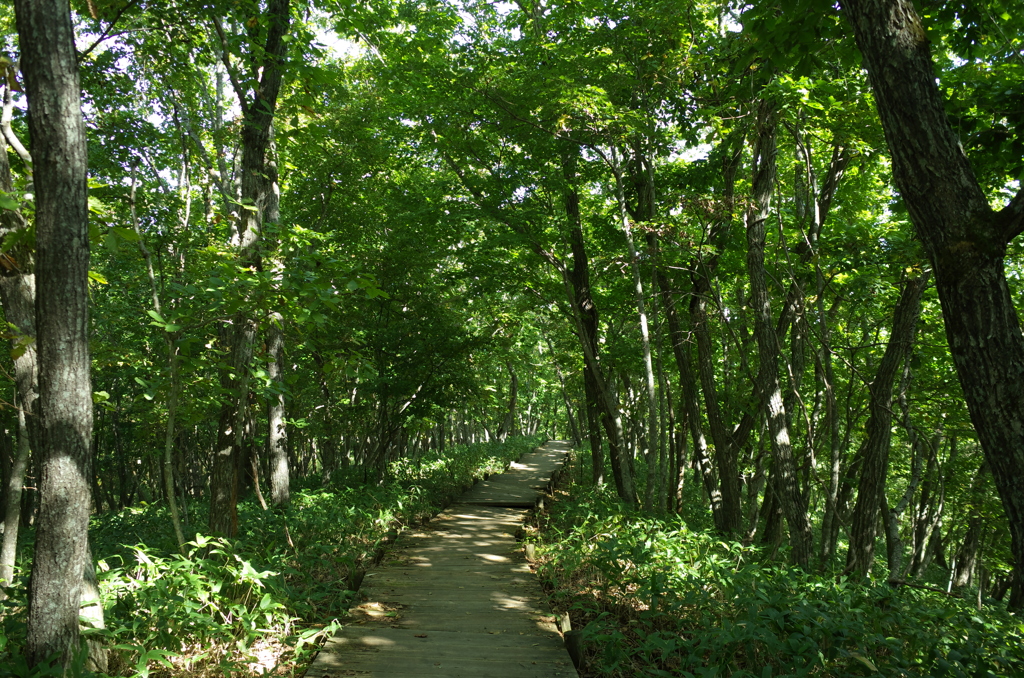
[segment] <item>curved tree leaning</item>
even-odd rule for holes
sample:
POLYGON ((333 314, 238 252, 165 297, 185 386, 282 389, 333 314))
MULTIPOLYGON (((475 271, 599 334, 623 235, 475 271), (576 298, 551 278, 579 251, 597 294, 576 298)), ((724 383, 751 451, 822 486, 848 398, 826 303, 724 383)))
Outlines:
POLYGON ((919 16, 909 0, 847 0, 843 3, 862 53, 891 156, 895 180, 933 269, 949 345, 971 416, 1008 518, 1015 562, 1010 610, 1024 610, 1024 453, 1024 428, 1021 424, 1021 409, 1024 404, 1024 337, 1006 279, 1004 264, 1007 247, 1024 229, 1024 191, 1020 192, 999 211, 993 210, 945 113, 943 100, 937 85, 928 40, 919 16))

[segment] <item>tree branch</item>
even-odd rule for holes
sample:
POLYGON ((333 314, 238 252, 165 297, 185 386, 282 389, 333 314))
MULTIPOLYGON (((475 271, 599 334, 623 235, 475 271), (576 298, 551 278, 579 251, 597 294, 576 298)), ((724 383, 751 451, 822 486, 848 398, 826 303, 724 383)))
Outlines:
POLYGON ((226 37, 219 17, 214 16, 212 19, 213 26, 219 38, 221 46, 220 55, 233 89, 239 102, 243 115, 247 117, 249 108, 245 92, 238 81, 230 61, 230 54, 226 37))
POLYGON ((469 191, 480 208, 496 220, 503 224, 528 241, 531 250, 561 273, 565 272, 565 266, 558 257, 547 249, 521 226, 514 223, 503 215, 499 209, 486 204, 484 195, 470 183, 465 173, 446 152, 441 154, 448 165, 459 179, 461 184, 469 191))
POLYGON ((77 57, 77 61, 80 65, 84 59, 101 43, 111 37, 110 32, 127 10, 136 4, 139 0, 129 0, 117 13, 100 36, 85 50, 79 53, 77 57))
MULTIPOLYGON (((23 161, 31 167, 32 162, 32 158, 29 152, 14 132, 11 126, 13 107, 13 91, 9 85, 4 88, 4 93, 2 117, 0 117, 0 130, 2 130, 3 136, 23 161)), ((13 64, 12 68, 18 67, 13 64)))
POLYGON ((1006 243, 1010 242, 1024 231, 1024 186, 1018 192, 1004 208, 997 215, 1002 225, 1002 232, 1006 243))

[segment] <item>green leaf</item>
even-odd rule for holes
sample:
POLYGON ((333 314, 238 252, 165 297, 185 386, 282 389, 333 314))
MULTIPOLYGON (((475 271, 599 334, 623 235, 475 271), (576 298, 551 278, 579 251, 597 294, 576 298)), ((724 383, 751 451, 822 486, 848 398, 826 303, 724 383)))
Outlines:
POLYGON ((131 242, 136 242, 141 239, 138 233, 131 229, 120 227, 113 227, 111 230, 124 240, 131 242))
POLYGON ((859 661, 872 672, 878 672, 878 669, 873 662, 872 662, 867 658, 859 654, 851 652, 851 657, 859 661))

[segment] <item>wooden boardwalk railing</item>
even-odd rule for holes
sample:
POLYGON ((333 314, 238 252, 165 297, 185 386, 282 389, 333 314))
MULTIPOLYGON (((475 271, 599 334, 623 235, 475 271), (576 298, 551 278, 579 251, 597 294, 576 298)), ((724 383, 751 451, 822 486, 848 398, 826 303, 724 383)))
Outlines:
POLYGON ((555 441, 526 454, 505 473, 478 484, 420 530, 401 535, 382 566, 366 574, 352 620, 327 643, 306 673, 306 678, 333 678, 343 676, 378 678, 460 677, 465 678, 572 678, 578 677, 551 615, 542 608, 540 588, 514 537, 523 519, 564 462, 569 446, 555 441))

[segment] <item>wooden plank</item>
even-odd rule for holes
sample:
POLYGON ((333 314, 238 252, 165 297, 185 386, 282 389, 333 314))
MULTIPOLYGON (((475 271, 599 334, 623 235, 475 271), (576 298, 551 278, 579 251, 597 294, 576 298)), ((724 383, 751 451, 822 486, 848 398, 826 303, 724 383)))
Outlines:
POLYGON ((526 511, 506 507, 520 500, 531 505, 563 462, 569 446, 556 442, 526 455, 506 473, 477 485, 425 527, 400 537, 382 567, 367 573, 360 591, 362 602, 351 610, 351 622, 329 641, 306 673, 306 678, 334 678, 346 675, 373 678, 420 677, 574 678, 578 677, 551 615, 543 608, 541 591, 514 537, 526 511))

